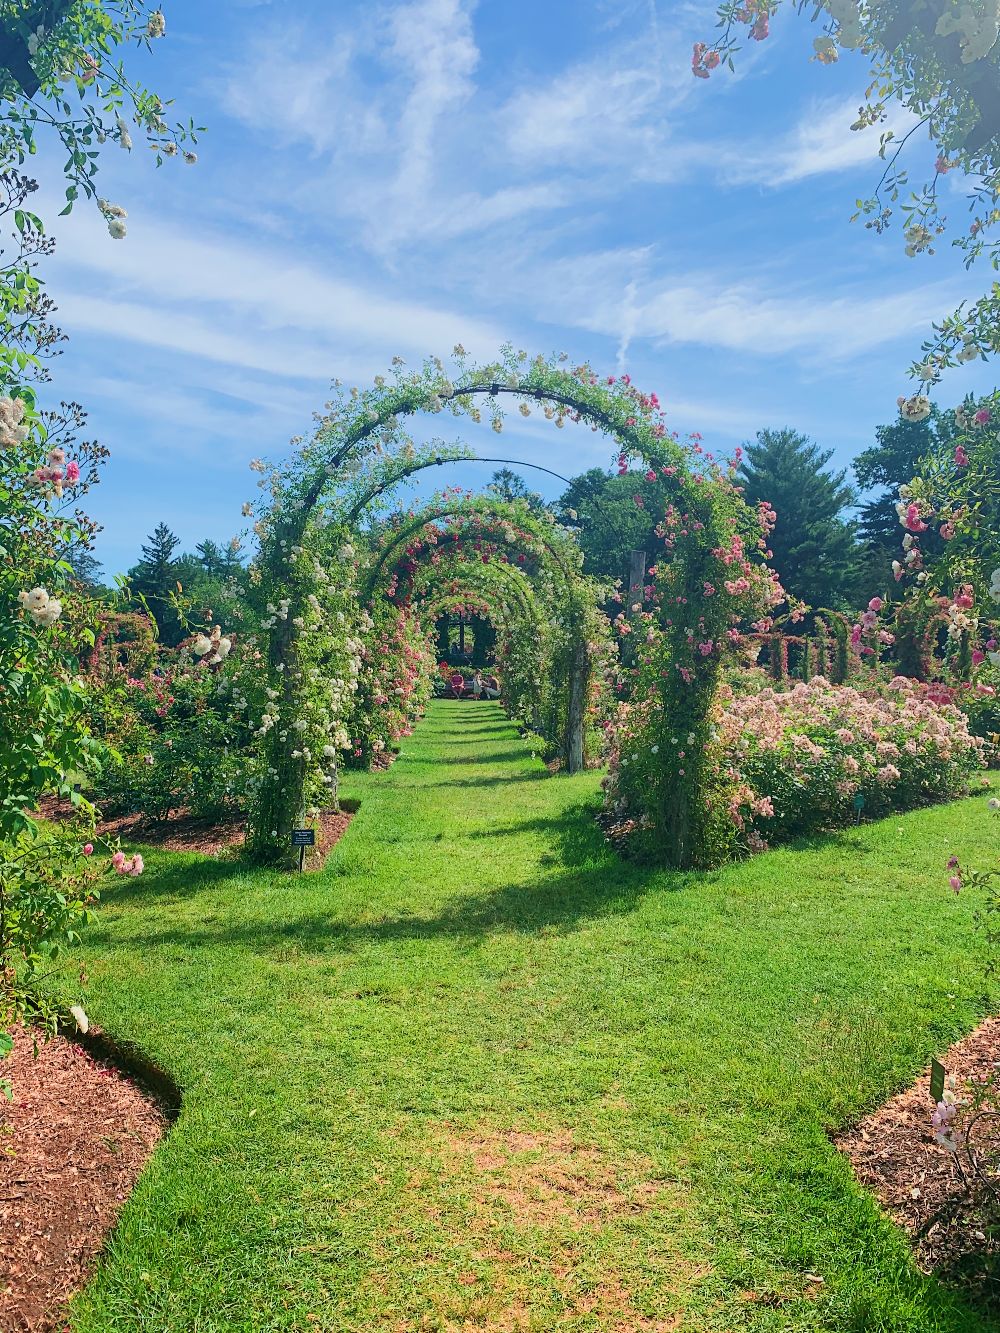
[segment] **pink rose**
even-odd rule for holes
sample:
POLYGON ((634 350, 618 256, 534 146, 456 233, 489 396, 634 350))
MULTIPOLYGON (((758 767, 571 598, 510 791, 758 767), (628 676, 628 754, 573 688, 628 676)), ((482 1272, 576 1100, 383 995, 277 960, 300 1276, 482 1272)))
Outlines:
POLYGON ((94 850, 93 844, 88 842, 89 843, 85 844, 82 850, 83 855, 88 857, 91 856, 94 850))

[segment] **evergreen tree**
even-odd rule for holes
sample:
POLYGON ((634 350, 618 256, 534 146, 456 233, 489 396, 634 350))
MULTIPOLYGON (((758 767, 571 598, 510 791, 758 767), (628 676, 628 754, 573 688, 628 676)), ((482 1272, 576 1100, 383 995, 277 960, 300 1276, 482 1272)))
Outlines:
POLYGON ((141 549, 141 560, 128 573, 133 599, 141 605, 145 603, 157 624, 162 642, 171 645, 179 641, 183 634, 179 619, 171 603, 172 596, 177 593, 178 571, 174 554, 180 543, 179 538, 161 521, 141 549))
POLYGON ((74 577, 88 594, 102 593, 105 591, 102 578, 102 566, 88 547, 78 542, 68 548, 64 557, 72 568, 74 577))
POLYGON ((811 606, 854 610, 862 593, 862 564, 855 523, 844 518, 844 511, 856 502, 853 491, 846 483, 846 472, 825 470, 833 451, 824 451, 799 432, 788 429, 758 431, 756 443, 744 445, 745 455, 739 469, 748 503, 769 502, 777 513, 777 522, 770 540, 773 563, 787 592, 811 606))
POLYGON ((195 546, 195 556, 206 574, 211 578, 221 580, 230 578, 239 573, 242 568, 238 553, 231 544, 221 547, 211 539, 207 539, 195 546))

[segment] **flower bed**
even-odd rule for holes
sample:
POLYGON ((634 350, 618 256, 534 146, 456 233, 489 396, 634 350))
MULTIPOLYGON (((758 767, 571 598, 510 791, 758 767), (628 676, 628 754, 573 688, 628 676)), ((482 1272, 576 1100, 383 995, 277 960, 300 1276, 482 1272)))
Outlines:
MULTIPOLYGON (((715 842, 731 854, 764 850, 768 844, 813 831, 845 826, 857 820, 859 797, 865 817, 875 817, 965 795, 972 775, 984 766, 985 742, 971 733, 966 713, 919 683, 900 676, 882 687, 860 690, 817 677, 784 693, 769 688, 740 698, 725 686, 709 747, 715 842)), ((693 736, 676 737, 676 753, 642 752, 637 745, 644 728, 636 709, 625 706, 610 733, 607 830, 613 842, 639 847, 644 826, 622 798, 621 769, 643 770, 665 763, 686 763, 693 736)))
POLYGON ((846 825, 857 818, 856 798, 863 800, 864 815, 876 817, 964 795, 971 775, 983 765, 983 741, 971 734, 965 714, 953 704, 932 700, 926 688, 901 676, 882 689, 858 690, 817 677, 782 694, 768 689, 755 696, 728 701, 719 730, 723 771, 735 786, 729 798, 729 815, 751 849, 800 833, 846 825))

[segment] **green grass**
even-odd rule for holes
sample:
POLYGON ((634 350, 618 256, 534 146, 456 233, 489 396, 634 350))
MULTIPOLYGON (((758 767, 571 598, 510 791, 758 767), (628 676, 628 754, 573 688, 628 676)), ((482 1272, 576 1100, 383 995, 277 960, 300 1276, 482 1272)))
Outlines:
POLYGON ((195 856, 149 852, 147 874, 110 894, 85 947, 88 1013, 112 1035, 135 1042, 183 1088, 183 1109, 124 1210, 95 1279, 74 1305, 73 1329, 93 1330, 625 1330, 681 1327, 685 1330, 979 1330, 990 1327, 958 1291, 916 1272, 904 1237, 857 1186, 826 1135, 896 1091, 989 1007, 971 899, 949 895, 942 866, 952 849, 974 864, 996 851, 982 800, 927 810, 769 854, 711 875, 681 876, 624 865, 605 849, 592 821, 598 777, 550 778, 493 704, 438 703, 389 773, 348 783, 362 808, 322 874, 292 878, 195 856), (530 1195, 550 1156, 583 1180, 548 1216, 530 1195), (534 1133, 537 1148, 504 1165, 502 1130, 534 1133))

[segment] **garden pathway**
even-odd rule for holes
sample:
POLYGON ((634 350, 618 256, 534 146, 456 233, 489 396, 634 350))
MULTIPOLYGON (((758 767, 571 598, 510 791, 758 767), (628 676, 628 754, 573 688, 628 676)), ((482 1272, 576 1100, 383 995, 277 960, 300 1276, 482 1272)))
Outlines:
MULTIPOLYGON (((184 1109, 127 1205, 100 1272, 77 1305, 75 1330, 544 1330, 979 1330, 985 1325, 960 1294, 915 1272, 902 1236, 879 1214, 828 1141, 826 1132, 908 1082, 931 1052, 974 1024, 984 990, 971 921, 974 904, 942 892, 941 864, 955 845, 983 855, 991 837, 978 802, 920 813, 695 878, 625 866, 606 850, 593 822, 598 776, 550 777, 494 704, 436 702, 392 770, 346 783, 362 807, 323 873, 301 877, 249 871, 235 862, 150 851, 147 874, 111 895, 86 943, 87 1009, 106 1030, 136 1042, 184 1088, 184 1109)), ((66 994, 79 997, 75 963, 66 994)))

